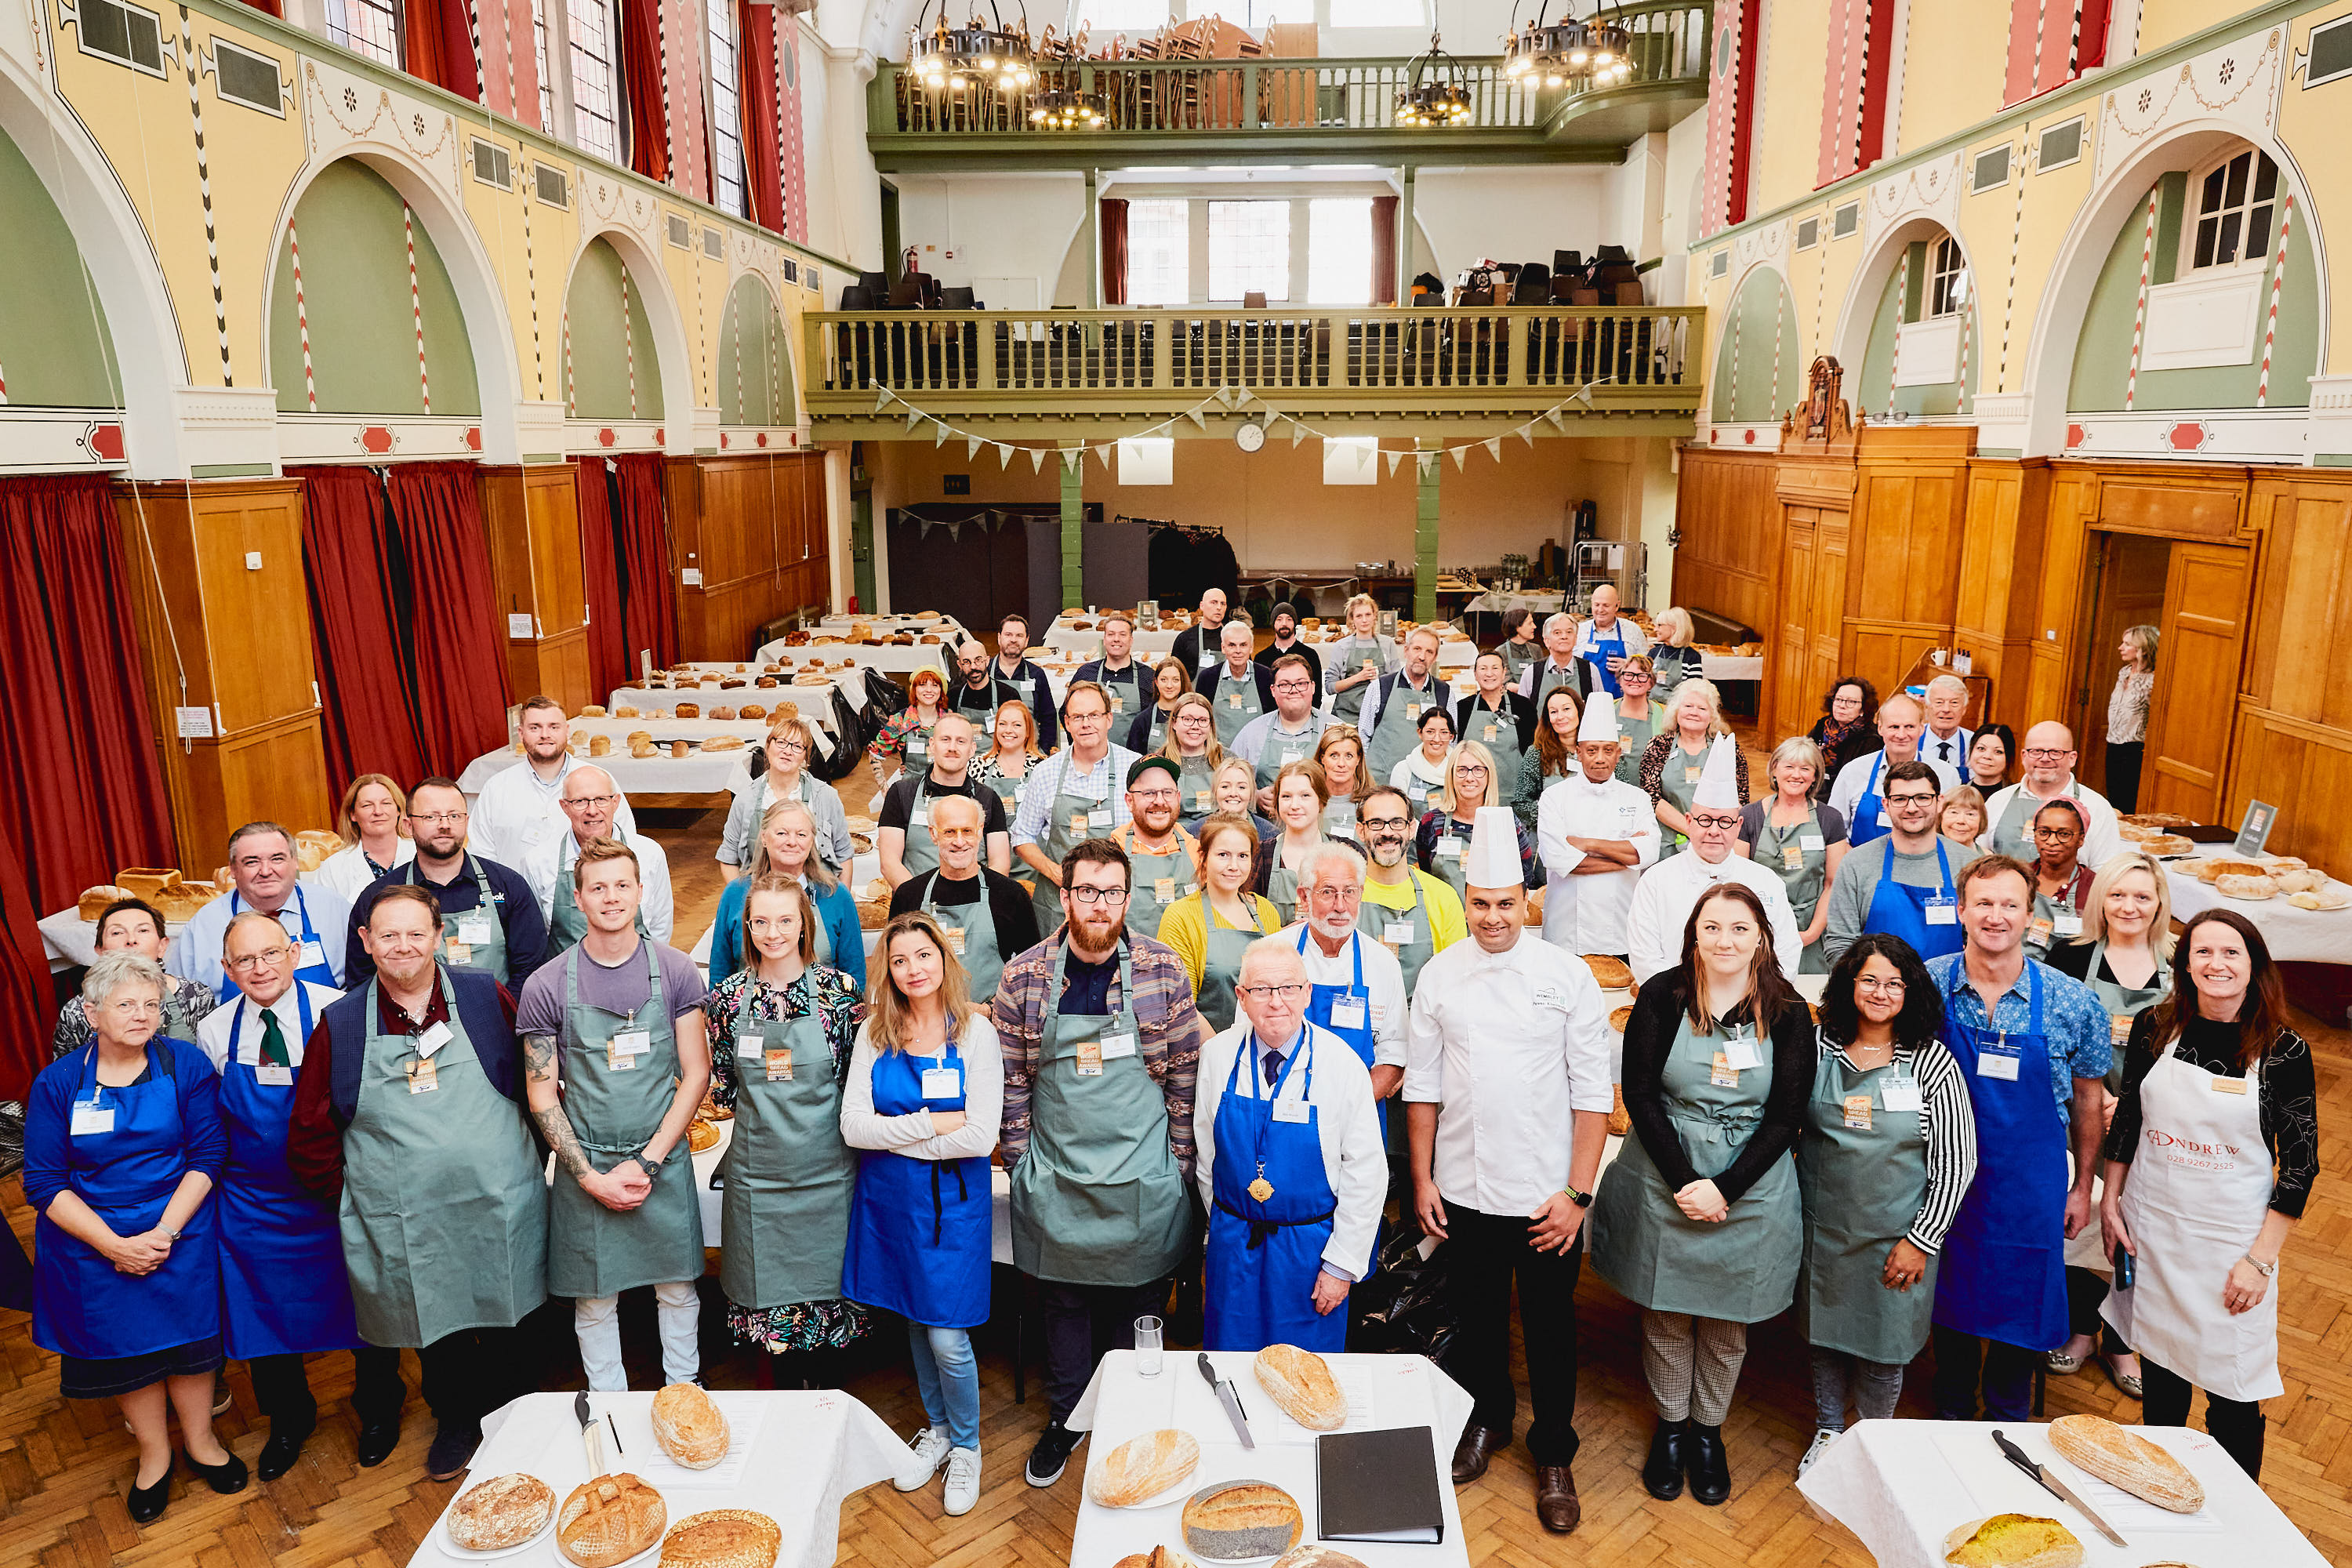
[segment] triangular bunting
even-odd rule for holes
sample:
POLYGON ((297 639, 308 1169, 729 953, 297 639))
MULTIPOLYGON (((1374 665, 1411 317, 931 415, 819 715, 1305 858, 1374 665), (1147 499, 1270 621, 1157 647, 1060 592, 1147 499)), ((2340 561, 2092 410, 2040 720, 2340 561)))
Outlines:
POLYGON ((1061 448, 1061 455, 1066 469, 1075 472, 1080 470, 1086 453, 1086 448, 1082 446, 1061 448))
POLYGON ((1202 408, 1196 407, 1186 411, 1186 416, 1190 418, 1199 429, 1205 431, 1206 426, 1205 413, 1202 408))
POLYGON ((889 404, 894 395, 887 386, 878 386, 877 399, 873 410, 878 413, 889 404))
POLYGON ((936 448, 943 445, 945 440, 951 432, 948 426, 943 424, 934 423, 934 445, 936 448))
POLYGON ((1402 460, 1408 454, 1403 448, 1387 450, 1382 454, 1386 460, 1387 473, 1391 478, 1395 475, 1402 460))
POLYGON ((1417 476, 1425 479, 1433 472, 1438 455, 1432 451, 1415 452, 1417 476))
POLYGON ((1565 432, 1565 423, 1560 408, 1555 407, 1545 412, 1544 418, 1556 429, 1565 432))
POLYGON ((1464 470, 1466 462, 1467 447, 1457 446, 1446 449, 1455 463, 1458 471, 1464 470))
POLYGON ((1291 422, 1291 443, 1294 449, 1307 437, 1309 432, 1304 425, 1294 419, 1291 422))
POLYGON ((1522 426, 1513 433, 1532 450, 1536 445, 1531 426, 1522 426))
POLYGON ((1114 468, 1117 446, 1116 442, 1098 445, 1091 448, 1106 468, 1110 469, 1114 468))
POLYGON ((1229 408, 1233 406, 1235 400, 1233 389, 1226 387, 1220 387, 1215 394, 1216 400, 1223 405, 1229 408))
POLYGON ((1483 443, 1490 458, 1499 462, 1501 458, 1501 441, 1499 437, 1488 437, 1483 443))
POLYGON ((1041 447, 1028 448, 1033 465, 1033 472, 1042 473, 1043 463, 1047 453, 1047 449, 1041 447))
POLYGON ((909 406, 905 417, 907 429, 911 432, 922 422, 925 417, 919 410, 909 406))
POLYGON ((1248 388, 1244 387, 1237 390, 1235 399, 1236 403, 1240 405, 1246 405, 1254 401, 1254 395, 1248 388))
POLYGON ((1001 469, 1008 469, 1014 454, 1019 448, 1011 444, 998 444, 1001 469))
POLYGON ((967 435, 965 438, 967 449, 967 461, 975 458, 979 450, 985 443, 983 438, 974 436, 967 435))

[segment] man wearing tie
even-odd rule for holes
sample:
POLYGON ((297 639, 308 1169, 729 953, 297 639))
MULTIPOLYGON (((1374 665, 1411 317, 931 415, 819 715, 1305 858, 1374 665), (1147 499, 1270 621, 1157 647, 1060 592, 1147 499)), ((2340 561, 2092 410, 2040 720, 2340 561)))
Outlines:
MULTIPOLYGON (((1831 789, 1829 803, 1849 824, 1848 843, 1856 848, 1889 831, 1884 802, 1885 770, 1895 763, 1920 759, 1920 739, 1925 724, 1925 709, 1918 700, 1900 690, 1881 702, 1876 720, 1883 749, 1853 758, 1840 769, 1831 789)), ((1942 791, 1953 789, 1965 778, 1965 763, 1949 766, 1930 760, 1942 791)), ((1965 758, 1964 746, 1958 753, 1965 758)))
POLYGON ((1934 678, 1925 689, 1926 730, 1919 745, 1922 757, 1942 766, 1954 776, 1965 776, 1967 757, 1974 734, 1960 724, 1969 700, 1966 682, 1948 671, 1934 678))
POLYGON ((276 822, 257 821, 236 828, 227 843, 227 862, 235 888, 230 896, 206 903, 183 928, 164 956, 167 972, 210 985, 220 1001, 226 1002, 236 990, 221 959, 226 926, 236 915, 251 910, 277 918, 295 945, 294 973, 305 981, 332 990, 341 987, 348 913, 344 901, 326 888, 299 886, 299 862, 291 832, 276 822))

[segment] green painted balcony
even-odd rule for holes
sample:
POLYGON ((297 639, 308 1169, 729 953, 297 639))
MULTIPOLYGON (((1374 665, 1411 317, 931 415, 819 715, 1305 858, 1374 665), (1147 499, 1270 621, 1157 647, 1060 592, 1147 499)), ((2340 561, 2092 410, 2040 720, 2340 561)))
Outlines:
POLYGON ((1631 79, 1607 89, 1545 89, 1507 75, 1500 57, 1459 58, 1474 113, 1466 123, 1428 130, 1400 126, 1394 118, 1397 95, 1411 84, 1412 61, 1396 58, 1134 59, 1042 62, 1034 91, 1060 89, 1100 95, 1106 121, 1099 129, 1055 130, 1032 124, 1027 94, 925 89, 906 64, 883 62, 868 89, 868 145, 880 170, 917 172, 1334 163, 1482 164, 1565 162, 1617 163, 1625 145, 1645 132, 1664 131, 1706 103, 1708 82, 1712 4, 1652 2, 1615 7, 1615 18, 1632 33, 1631 79))

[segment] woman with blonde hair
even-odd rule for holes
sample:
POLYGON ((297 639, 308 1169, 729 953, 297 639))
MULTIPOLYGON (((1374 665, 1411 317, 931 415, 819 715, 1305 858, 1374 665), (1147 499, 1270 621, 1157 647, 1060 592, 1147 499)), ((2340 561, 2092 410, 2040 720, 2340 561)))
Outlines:
POLYGON ((1657 679, 1649 655, 1631 655, 1623 661, 1619 673, 1620 697, 1617 707, 1617 724, 1621 739, 1621 752, 1615 775, 1620 781, 1641 788, 1641 772, 1647 747, 1665 721, 1665 704, 1656 697, 1657 679))
POLYGON ((1938 832, 1954 843, 1974 848, 1989 824, 1989 816, 1984 796, 1973 784, 1961 784, 1944 793, 1939 805, 1938 832))
POLYGON ((1234 992, 1243 957, 1252 942, 1280 930, 1283 923, 1274 903, 1248 889, 1256 869, 1258 845, 1255 831, 1247 817, 1220 812, 1204 819, 1196 830, 1200 893, 1167 908, 1155 936, 1177 952, 1192 984, 1200 1015, 1213 1033, 1232 1026, 1238 1008, 1234 992))
POLYGON ((1312 850, 1330 839, 1324 826, 1324 812, 1330 795, 1320 766, 1307 759, 1286 763, 1277 773, 1272 788, 1278 836, 1267 850, 1261 883, 1285 924, 1300 917, 1298 893, 1312 850))
POLYGON ((2119 814, 2135 812, 2145 747, 2145 739, 2160 636, 2158 626, 2144 624, 2130 626, 2122 635, 2119 651, 2121 662, 2108 702, 2105 778, 2106 797, 2119 814))
POLYGON ((989 747, 970 765, 969 776, 973 783, 986 783, 1000 796, 1009 817, 1017 807, 1020 791, 1030 765, 1045 757, 1038 744, 1038 728, 1034 715, 1025 701, 1013 700, 1001 703, 994 715, 989 747))
POLYGON ((1652 645, 1647 654, 1654 675, 1654 690, 1661 699, 1666 698, 1682 680, 1703 675, 1703 656, 1692 644, 1695 633, 1692 616, 1686 609, 1670 606, 1654 616, 1652 645))
POLYGON ((733 797, 716 858, 730 881, 745 876, 757 852, 757 840, 768 809, 780 799, 796 799, 808 807, 818 828, 818 857, 835 875, 851 863, 856 852, 842 801, 832 784, 805 772, 807 763, 817 754, 817 733, 809 721, 796 713, 782 713, 773 719, 762 744, 763 773, 733 797))
POLYGON ((1831 968, 1820 946, 1827 921, 1827 891, 1847 850, 1844 818, 1835 808, 1815 803, 1812 795, 1824 766, 1821 750, 1810 739, 1791 736, 1775 749, 1767 771, 1774 790, 1769 800, 1751 802, 1742 809, 1736 850, 1780 877, 1798 926, 1802 951, 1799 973, 1828 973, 1831 968))
POLYGON ((1168 722, 1166 741, 1160 752, 1179 764, 1180 818, 1189 830, 1216 808, 1214 777, 1227 755, 1216 735, 1213 703, 1200 692, 1188 692, 1177 700, 1168 722))
POLYGON ((1181 661, 1163 658, 1152 668, 1151 698, 1129 723, 1123 743, 1139 756, 1160 751, 1166 742, 1169 721, 1180 699, 1192 690, 1192 675, 1181 661))
MULTIPOLYGON (((1415 860, 1420 868, 1445 882, 1458 896, 1466 897, 1464 864, 1479 806, 1509 804, 1500 798, 1494 756, 1484 742, 1465 740, 1454 746, 1446 760, 1442 788, 1417 824, 1413 844, 1415 860)), ((1530 886, 1538 886, 1535 838, 1527 823, 1513 814, 1523 875, 1530 886)))
POLYGON ((910 706, 886 720, 868 749, 877 783, 887 785, 898 771, 919 776, 930 768, 930 731, 943 713, 947 689, 946 677, 940 669, 926 668, 912 671, 906 682, 910 706), (894 769, 890 764, 896 761, 902 765, 894 769))
POLYGON ((414 859, 415 847, 409 829, 406 795, 390 776, 372 772, 356 776, 341 795, 335 823, 347 846, 323 862, 315 877, 350 905, 377 879, 414 859))
POLYGON ((1325 811, 1325 831, 1332 837, 1352 840, 1360 837, 1357 823, 1359 807, 1373 786, 1363 766, 1364 752, 1360 733, 1353 725, 1335 723, 1327 727, 1319 739, 1312 760, 1323 770, 1328 796, 1325 811))
POLYGON ((773 874, 787 877, 804 886, 817 915, 813 928, 814 963, 841 968, 862 988, 866 982, 865 953, 855 899, 816 852, 817 826, 813 812, 799 799, 787 797, 768 806, 746 877, 730 881, 721 892, 711 931, 709 970, 712 984, 733 973, 748 960, 741 941, 748 889, 753 882, 773 874))
POLYGON ((1334 721, 1354 724, 1359 721, 1365 692, 1373 683, 1399 668, 1401 660, 1397 642, 1378 635, 1379 605, 1367 594, 1358 593, 1347 601, 1344 613, 1349 631, 1322 660, 1324 694, 1333 700, 1329 714, 1334 721))
POLYGON ((1256 813, 1255 769, 1249 762, 1236 755, 1227 754, 1213 772, 1213 811, 1241 816, 1251 822, 1257 832, 1260 848, 1258 868, 1251 885, 1262 892, 1266 887, 1266 870, 1273 847, 1281 830, 1274 820, 1256 813))
POLYGON ((979 1379, 969 1331, 988 1320, 991 1280, 991 1194, 989 1158, 998 1142, 1003 1105, 1003 1064, 998 1037, 986 1013, 971 1002, 961 967, 937 921, 919 910, 894 916, 880 936, 867 1015, 856 1041, 841 1100, 840 1137, 861 1153, 851 1206, 842 1287, 851 1300, 905 1317, 918 1388, 929 1425, 911 1441, 913 1458, 893 1481, 900 1491, 919 1490, 945 1465, 944 1511, 960 1516, 976 1505, 980 1481, 979 1379))
MULTIPOLYGON (((1717 688, 1704 678, 1695 677, 1681 681, 1666 707, 1667 727, 1652 740, 1643 757, 1639 784, 1652 795, 1656 817, 1663 828, 1660 858, 1676 853, 1686 845, 1686 816, 1708 750, 1717 737, 1728 735, 1717 688)), ((1735 747, 1735 770, 1738 800, 1744 805, 1750 798, 1745 753, 1735 747)))

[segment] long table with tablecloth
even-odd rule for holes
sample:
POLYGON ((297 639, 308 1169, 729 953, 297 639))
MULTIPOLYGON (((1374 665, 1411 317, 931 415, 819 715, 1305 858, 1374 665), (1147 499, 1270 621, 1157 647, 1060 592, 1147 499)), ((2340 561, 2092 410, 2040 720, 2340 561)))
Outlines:
MULTIPOLYGON (((2211 884, 2198 879, 2186 867, 2188 859, 2234 856, 2231 844, 2200 845, 2193 856, 2165 861, 2172 916, 2179 922, 2215 907, 2226 908, 2248 919, 2261 932, 2274 961, 2352 964, 2352 908, 2331 910, 2308 910, 2289 903, 2284 896, 2252 901, 2225 897, 2211 884)), ((2327 889, 2339 895, 2352 895, 2352 888, 2332 879, 2327 889)))
MULTIPOLYGON (((766 720, 730 721, 635 718, 574 720, 572 726, 574 738, 606 735, 614 742, 611 753, 590 757, 583 741, 575 755, 605 770, 624 794, 722 795, 743 768, 749 750, 760 744, 767 731, 766 720), (656 742, 659 754, 643 758, 629 756, 625 736, 635 731, 646 731, 656 742), (740 739, 740 748, 706 752, 698 743, 716 735, 740 739), (690 744, 685 757, 671 756, 669 747, 681 739, 690 744)), ((509 746, 480 756, 469 763, 457 782, 469 798, 477 796, 494 773, 523 763, 522 753, 509 746)))

